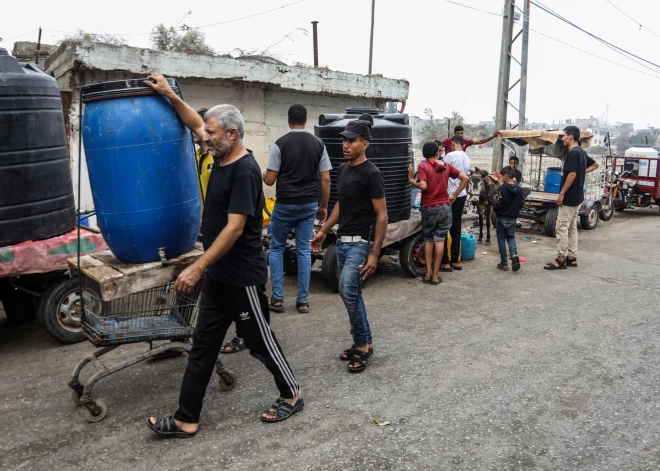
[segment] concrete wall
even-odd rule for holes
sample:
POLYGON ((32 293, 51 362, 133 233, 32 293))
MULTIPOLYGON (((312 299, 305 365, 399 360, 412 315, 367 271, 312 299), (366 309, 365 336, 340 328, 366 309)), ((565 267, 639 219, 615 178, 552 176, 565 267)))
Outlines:
MULTIPOLYGON (((246 147, 252 150, 262 169, 265 169, 268 153, 273 142, 288 131, 287 116, 288 108, 293 104, 303 104, 308 110, 308 123, 307 128, 311 133, 320 113, 341 113, 351 106, 383 108, 386 100, 376 98, 358 97, 351 97, 287 90, 275 85, 221 79, 181 78, 178 80, 185 100, 195 109, 226 103, 236 106, 242 113, 246 122, 246 132, 244 140, 246 147)), ((84 70, 76 72, 68 71, 57 78, 61 91, 72 91, 70 114, 70 141, 71 168, 76 198, 78 194, 79 110, 80 84, 85 84, 144 77, 144 74, 121 71, 84 70)), ((82 153, 81 206, 82 210, 93 210, 93 203, 83 149, 82 153)), ((274 187, 265 187, 266 196, 274 196, 274 187)))

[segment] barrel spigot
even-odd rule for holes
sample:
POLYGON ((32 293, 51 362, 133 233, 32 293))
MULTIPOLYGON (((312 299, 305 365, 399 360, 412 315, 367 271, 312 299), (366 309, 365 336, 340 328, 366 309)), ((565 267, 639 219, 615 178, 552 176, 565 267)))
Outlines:
POLYGON ((169 263, 166 257, 165 251, 165 247, 162 247, 158 249, 158 252, 162 266, 162 267, 166 267, 170 264, 169 263))

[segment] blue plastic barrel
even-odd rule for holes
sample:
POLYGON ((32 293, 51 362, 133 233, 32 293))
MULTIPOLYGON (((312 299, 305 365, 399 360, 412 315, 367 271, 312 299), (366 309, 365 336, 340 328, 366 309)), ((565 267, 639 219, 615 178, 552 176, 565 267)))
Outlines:
POLYGON ((461 236, 461 247, 460 251, 461 255, 461 261, 466 261, 475 259, 476 249, 476 240, 474 236, 475 235, 463 233, 461 236))
POLYGON ((547 168, 544 179, 544 191, 550 193, 559 193, 560 189, 562 174, 562 168, 547 168))
MULTIPOLYGON (((200 200, 191 135, 180 120, 168 99, 156 94, 140 80, 127 80, 118 82, 109 82, 88 86, 83 89, 84 112, 82 133, 86 160, 98 226, 111 251, 121 261, 127 263, 143 263, 159 260, 159 249, 163 248, 168 259, 186 253, 194 247, 200 226, 200 200)), ((174 87, 175 83, 172 79, 169 84, 174 87)))

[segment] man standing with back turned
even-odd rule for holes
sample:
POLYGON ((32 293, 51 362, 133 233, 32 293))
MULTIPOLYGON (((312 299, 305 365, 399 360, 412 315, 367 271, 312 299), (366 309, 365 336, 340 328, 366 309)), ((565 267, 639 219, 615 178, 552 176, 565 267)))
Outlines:
POLYGON ((283 288, 284 276, 283 257, 288 234, 295 228, 296 242, 296 255, 298 267, 298 278, 296 307, 301 314, 309 312, 308 292, 311 273, 311 253, 309 243, 313 235, 315 217, 319 219, 319 224, 323 224, 327 217, 327 209, 330 190, 330 179, 329 172, 332 166, 324 144, 319 138, 305 131, 307 111, 303 105, 292 105, 288 111, 288 120, 290 131, 279 139, 272 145, 266 171, 263 176, 263 182, 271 187, 277 180, 276 191, 276 200, 271 219, 271 243, 269 251, 272 294, 269 309, 275 312, 284 312, 284 293, 283 288), (321 201, 319 206, 319 174, 321 181, 321 201))
POLYGON ((226 332, 232 321, 240 324, 245 343, 251 355, 260 360, 270 371, 281 395, 272 406, 260 413, 260 420, 267 422, 281 421, 304 408, 302 393, 269 324, 268 300, 265 294, 267 267, 261 244, 264 200, 260 169, 254 157, 243 145, 245 122, 239 110, 231 105, 224 104, 213 107, 205 115, 204 120, 174 93, 162 75, 154 73, 146 84, 169 99, 186 126, 206 141, 216 160, 210 178, 203 217, 203 238, 204 254, 178 276, 174 286, 179 293, 190 294, 204 274, 198 318, 193 335, 193 343, 181 388, 177 413, 166 417, 148 417, 147 426, 160 436, 177 437, 191 437, 197 433, 203 400, 226 332))
POLYGON ((598 168, 598 164, 586 154, 584 150, 579 146, 580 136, 580 130, 575 126, 569 126, 564 129, 562 141, 569 150, 565 158, 557 204, 559 208, 556 224, 557 251, 558 255, 555 260, 545 265, 543 269, 550 270, 564 269, 568 267, 577 267, 577 252, 578 244, 577 221, 579 208, 584 200, 584 185, 586 173, 589 173, 598 168))
POLYGON ((375 272, 386 230, 388 219, 385 198, 385 190, 383 176, 373 163, 366 159, 366 153, 371 137, 371 122, 357 119, 349 122, 343 132, 338 135, 344 138, 343 153, 348 162, 339 166, 337 182, 338 201, 326 223, 311 241, 312 250, 316 253, 320 252, 327 234, 338 222, 337 262, 340 272, 339 291, 348 313, 354 345, 341 353, 340 358, 348 361, 348 372, 360 372, 366 368, 368 359, 373 352, 373 341, 361 288, 362 281, 375 272))

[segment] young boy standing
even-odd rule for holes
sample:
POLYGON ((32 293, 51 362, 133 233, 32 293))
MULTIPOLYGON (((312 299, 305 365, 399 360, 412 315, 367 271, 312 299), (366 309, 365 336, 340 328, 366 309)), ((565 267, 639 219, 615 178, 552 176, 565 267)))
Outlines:
POLYGON ((516 221, 523 203, 523 193, 521 187, 515 183, 515 170, 510 166, 505 166, 500 172, 502 183, 497 190, 494 200, 493 207, 497 216, 496 230, 498 245, 500 256, 500 262, 497 266, 497 268, 504 271, 508 271, 506 244, 508 243, 510 255, 512 262, 512 270, 515 272, 520 269, 520 262, 517 252, 515 237, 516 221))

